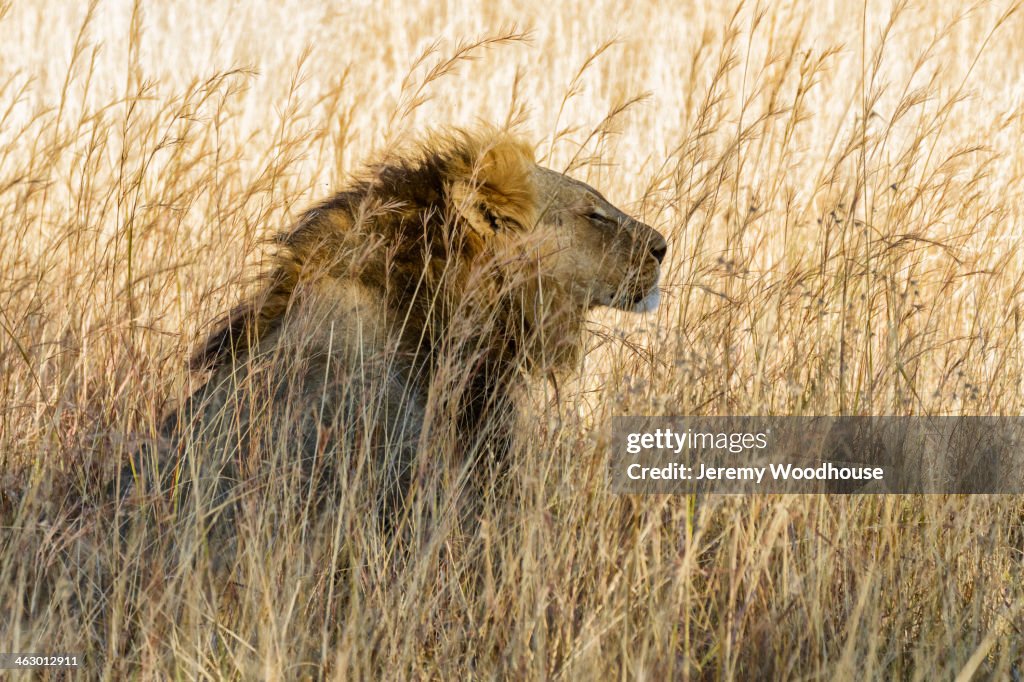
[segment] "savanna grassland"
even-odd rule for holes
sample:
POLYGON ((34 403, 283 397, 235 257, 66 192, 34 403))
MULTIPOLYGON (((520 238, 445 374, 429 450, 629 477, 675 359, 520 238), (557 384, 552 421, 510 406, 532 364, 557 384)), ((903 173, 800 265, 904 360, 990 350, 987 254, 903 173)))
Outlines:
MULTIPOLYGON (((1024 674, 1024 504, 1014 496, 617 496, 606 485, 608 419, 620 414, 1022 414, 1022 395, 1024 20, 1015 3, 863 2, 689 3, 525 2, 480 5, 439 2, 37 2, 4 5, 0 34, 0 651, 82 653, 86 678, 185 679, 413 678, 842 679, 1013 677, 1024 674), (586 356, 574 376, 533 386, 511 463, 513 484, 484 489, 472 520, 459 513, 457 481, 431 477, 439 505, 410 515, 402 542, 382 536, 344 481, 328 514, 308 509, 286 470, 238 508, 230 559, 206 531, 219 510, 193 503, 166 510, 127 536, 117 530, 140 508, 104 502, 99 492, 134 446, 195 383, 185 364, 203 329, 243 294, 270 237, 368 161, 433 127, 508 124, 535 143, 539 161, 589 182, 669 238, 662 304, 653 315, 595 311, 586 356)), ((439 464, 459 464, 458 446, 433 449, 439 464)))

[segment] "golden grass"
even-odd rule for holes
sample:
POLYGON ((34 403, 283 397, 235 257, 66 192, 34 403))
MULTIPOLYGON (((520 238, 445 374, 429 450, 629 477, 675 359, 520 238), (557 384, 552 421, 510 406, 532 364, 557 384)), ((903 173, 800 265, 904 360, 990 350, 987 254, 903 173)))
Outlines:
POLYGON ((475 8, 414 0, 407 3, 93 3, 89 8, 48 1, 11 5, 0 23, 0 631, 0 651, 82 652, 90 677, 183 678, 824 678, 1010 677, 1024 672, 1023 506, 1017 497, 616 496, 606 490, 607 420, 617 414, 1021 414, 1022 185, 1021 21, 1016 4, 852 1, 690 5, 531 2, 475 8), (209 508, 181 508, 122 540, 116 510, 88 504, 137 439, 153 432, 161 411, 189 390, 184 362, 202 327, 239 298, 245 272, 260 260, 259 242, 341 183, 364 160, 430 126, 472 123, 517 121, 549 166, 569 169, 669 236, 664 303, 652 317, 597 312, 587 359, 572 384, 538 387, 529 405, 531 430, 513 457, 514 487, 486 490, 473 524, 446 506, 412 517, 413 539, 396 548, 344 490, 329 515, 298 512, 286 477, 268 482, 265 500, 243 503, 236 533, 239 551, 229 578, 216 565, 222 547, 205 536, 209 508))

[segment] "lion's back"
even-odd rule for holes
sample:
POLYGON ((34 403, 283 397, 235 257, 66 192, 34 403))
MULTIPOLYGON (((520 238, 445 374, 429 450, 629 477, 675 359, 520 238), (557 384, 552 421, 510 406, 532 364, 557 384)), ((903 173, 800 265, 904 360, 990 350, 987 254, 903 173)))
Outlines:
POLYGON ((419 441, 426 400, 409 366, 388 341, 388 314, 379 293, 355 280, 327 278, 293 304, 285 321, 253 346, 212 371, 205 382, 164 417, 159 442, 139 453, 122 475, 122 491, 130 478, 144 477, 148 491, 167 491, 183 476, 215 484, 214 498, 223 498, 238 483, 257 477, 261 469, 278 467, 299 461, 308 473, 314 462, 331 461, 334 467, 354 465, 370 457, 389 486, 405 476, 419 441))

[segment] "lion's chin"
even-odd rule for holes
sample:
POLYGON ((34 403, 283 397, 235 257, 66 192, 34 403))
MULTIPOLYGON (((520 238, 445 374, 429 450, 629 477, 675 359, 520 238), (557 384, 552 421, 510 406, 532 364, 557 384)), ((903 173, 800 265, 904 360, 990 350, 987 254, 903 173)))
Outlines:
POLYGON ((599 306, 606 306, 618 310, 637 313, 645 313, 654 311, 660 303, 660 290, 656 283, 646 293, 633 295, 632 297, 610 295, 592 302, 590 307, 599 306))
POLYGON ((636 313, 646 313, 654 311, 660 303, 660 289, 655 285, 642 299, 634 303, 629 311, 636 313))

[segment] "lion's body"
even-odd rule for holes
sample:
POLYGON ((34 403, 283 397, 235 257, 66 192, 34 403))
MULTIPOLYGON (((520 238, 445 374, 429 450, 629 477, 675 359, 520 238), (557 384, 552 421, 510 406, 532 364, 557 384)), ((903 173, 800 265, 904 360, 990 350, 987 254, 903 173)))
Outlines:
POLYGON ((279 447, 312 458, 366 449, 381 466, 403 476, 416 449, 439 438, 470 452, 500 452, 505 446, 514 393, 525 377, 568 368, 579 358, 585 314, 592 306, 645 307, 655 298, 659 265, 666 247, 660 235, 615 209, 590 187, 535 165, 529 148, 505 134, 493 132, 432 138, 418 155, 378 165, 351 187, 305 213, 293 229, 279 237, 279 248, 257 294, 232 310, 193 357, 193 369, 210 373, 208 381, 167 419, 165 430, 177 453, 202 443, 204 449, 243 454, 279 447))

